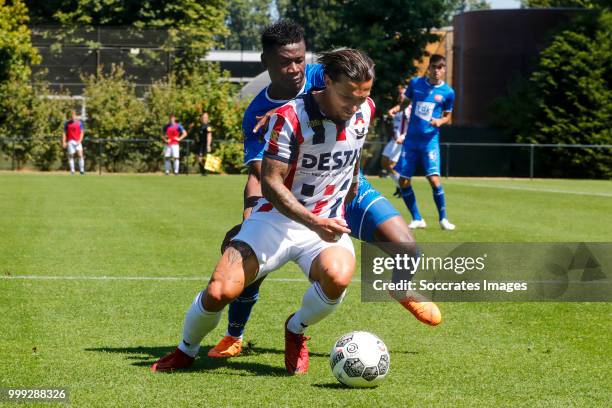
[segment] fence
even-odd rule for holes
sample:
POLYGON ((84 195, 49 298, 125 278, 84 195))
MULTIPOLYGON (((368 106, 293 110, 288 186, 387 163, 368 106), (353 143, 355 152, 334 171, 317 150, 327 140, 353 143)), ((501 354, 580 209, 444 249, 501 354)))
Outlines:
MULTIPOLYGON (((566 154, 572 149, 593 150, 608 150, 612 159, 612 145, 550 144, 494 143, 450 143, 442 142, 440 146, 441 159, 443 176, 508 177, 528 177, 545 176, 564 177, 564 174, 553 174, 547 169, 543 168, 544 164, 555 160, 555 154, 566 154), (546 152, 546 157, 542 157, 542 152, 546 152)), ((83 142, 89 171, 95 170, 100 174, 106 171, 156 171, 161 168, 163 142, 159 139, 101 139, 85 138, 83 142)), ((33 139, 16 137, 0 137, 0 169, 15 170, 19 167, 17 157, 18 148, 16 143, 33 139)), ((385 143, 378 141, 368 141, 363 167, 369 175, 380 171, 379 165, 381 153, 385 143)), ((193 151, 194 141, 188 139, 181 141, 181 162, 182 172, 188 174, 193 166, 195 155, 193 151)), ((61 151, 51 169, 67 168, 65 156, 61 151)), ((60 137, 46 137, 39 140, 52 144, 60 144, 60 137)), ((214 142, 218 147, 226 141, 218 140, 214 142)))
MULTIPOLYGON (((161 138, 155 139, 133 138, 129 139, 113 138, 86 138, 82 142, 86 160, 86 167, 89 172, 95 171, 101 174, 106 171, 110 173, 122 171, 133 172, 154 172, 162 167, 163 159, 163 148, 165 144, 161 138)), ((0 137, 0 169, 16 171, 20 168, 29 168, 19 161, 20 151, 25 149, 18 143, 34 139, 19 137, 0 137)), ((58 170, 67 168, 66 154, 61 150, 61 139, 57 137, 44 137, 36 140, 40 143, 45 144, 49 149, 56 148, 55 156, 50 153, 46 170, 58 170)), ((193 140, 186 139, 180 142, 181 150, 180 160, 182 173, 189 174, 195 156, 192 151, 195 144, 193 140)))

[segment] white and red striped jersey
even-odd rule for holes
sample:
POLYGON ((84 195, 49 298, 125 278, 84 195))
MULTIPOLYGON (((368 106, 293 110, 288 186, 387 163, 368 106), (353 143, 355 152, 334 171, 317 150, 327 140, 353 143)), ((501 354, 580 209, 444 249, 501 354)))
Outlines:
POLYGON ((413 105, 410 105, 404 110, 396 113, 393 118, 393 136, 394 140, 403 139, 405 138, 408 128, 410 114, 410 110, 413 105))
MULTIPOLYGON (((359 160, 370 122, 374 118, 375 110, 374 102, 369 98, 361 105, 359 110, 346 122, 336 123, 323 115, 312 94, 308 93, 289 102, 278 109, 271 119, 266 137, 265 158, 287 162, 290 166, 290 170, 285 180, 285 184, 302 205, 318 216, 333 218, 344 218, 344 208, 342 204, 352 182, 355 165, 359 160)), ((254 211, 276 211, 267 200, 261 199, 254 211)))

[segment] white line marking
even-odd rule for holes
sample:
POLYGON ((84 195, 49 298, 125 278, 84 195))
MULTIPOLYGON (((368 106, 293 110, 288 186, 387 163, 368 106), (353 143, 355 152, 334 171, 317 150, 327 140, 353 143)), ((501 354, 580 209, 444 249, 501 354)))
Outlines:
MULTIPOLYGON (((9 280, 78 280, 123 281, 208 281, 211 277, 157 277, 135 276, 63 276, 11 275, 9 276, 5 275, 0 277, 0 279, 9 280)), ((266 281, 279 282, 307 282, 306 277, 302 278, 266 278, 266 281)), ((353 279, 352 282, 359 282, 359 279, 353 279)))
POLYGON ((479 184, 467 183, 459 181, 455 181, 447 184, 453 184, 472 187, 483 188, 503 189, 525 191, 529 191, 547 193, 570 194, 575 195, 579 195, 594 196, 612 198, 612 193, 585 192, 579 191, 575 191, 561 190, 531 187, 507 186, 479 184))

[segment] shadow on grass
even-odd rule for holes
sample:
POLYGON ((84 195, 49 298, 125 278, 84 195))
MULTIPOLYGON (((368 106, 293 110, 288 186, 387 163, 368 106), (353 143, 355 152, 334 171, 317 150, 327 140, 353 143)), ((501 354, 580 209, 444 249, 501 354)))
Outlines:
POLYGON ((375 387, 373 388, 355 388, 349 387, 338 382, 334 382, 336 383, 316 383, 311 385, 314 387, 327 389, 344 390, 349 390, 352 392, 357 392, 361 391, 366 392, 375 389, 375 387))
MULTIPOLYGON (((248 341, 243 345, 242 354, 240 355, 246 356, 250 356, 260 354, 275 354, 284 355, 284 350, 271 348, 259 347, 255 342, 248 341)), ((329 357, 329 354, 325 353, 319 353, 310 351, 309 353, 310 357, 329 357)))
MULTIPOLYGON (((178 371, 175 373, 191 373, 206 370, 213 370, 221 368, 229 368, 238 371, 245 371, 254 375, 263 376, 287 376, 286 370, 282 367, 253 362, 245 361, 239 357, 228 359, 209 358, 201 351, 200 357, 196 359, 195 363, 187 369, 178 371)), ((110 347, 86 348, 85 351, 94 352, 123 354, 127 355, 126 359, 130 361, 132 366, 143 367, 149 368, 155 361, 174 350, 175 346, 164 346, 154 347, 140 346, 138 347, 110 347)), ((284 354, 283 350, 254 347, 250 346, 244 356, 254 355, 262 353, 284 354)), ((327 355, 319 353, 311 353, 311 356, 322 356, 327 357, 327 355)), ((237 374, 240 375, 249 375, 247 374, 237 374)), ((279 363, 283 360, 279 359, 279 363)))

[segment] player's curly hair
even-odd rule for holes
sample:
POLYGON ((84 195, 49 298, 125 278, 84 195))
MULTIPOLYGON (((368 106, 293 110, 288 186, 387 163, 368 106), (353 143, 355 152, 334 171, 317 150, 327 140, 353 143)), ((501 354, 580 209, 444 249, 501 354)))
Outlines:
POLYGON ((292 20, 288 19, 282 19, 266 27, 261 35, 261 42, 264 54, 273 51, 277 48, 289 44, 298 43, 304 41, 304 28, 292 20))
POLYGON ((353 81, 362 82, 369 81, 375 77, 374 63, 370 57, 362 51, 356 49, 344 48, 340 48, 332 51, 321 53, 318 58, 318 62, 322 64, 324 68, 324 72, 334 81, 338 81, 341 75, 344 75, 353 81))

